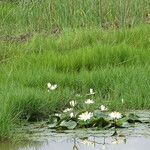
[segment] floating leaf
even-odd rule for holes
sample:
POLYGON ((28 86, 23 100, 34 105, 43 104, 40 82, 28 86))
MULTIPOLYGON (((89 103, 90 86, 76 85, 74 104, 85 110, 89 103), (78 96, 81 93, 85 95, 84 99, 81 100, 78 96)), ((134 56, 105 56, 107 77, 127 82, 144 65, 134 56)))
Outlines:
POLYGON ((116 123, 117 127, 124 128, 128 128, 129 127, 129 123, 127 122, 118 122, 116 123))
POLYGON ((129 127, 128 119, 129 118, 125 117, 124 118, 117 120, 115 124, 116 124, 116 126, 121 128, 125 128, 129 127))
POLYGON ((139 116, 136 115, 132 113, 128 115, 128 122, 131 123, 140 122, 141 123, 140 119, 139 121, 139 116))
POLYGON ((58 123, 58 118, 56 117, 51 117, 48 122, 48 127, 51 128, 56 128, 56 127, 58 123))
POLYGON ((117 136, 118 134, 116 129, 113 134, 110 136, 117 136))
POLYGON ((97 118, 108 118, 108 115, 107 115, 99 110, 95 110, 94 112, 94 116, 97 118))
POLYGON ((65 120, 61 122, 59 126, 64 127, 70 130, 74 129, 77 125, 77 123, 76 122, 71 120, 67 121, 66 122, 65 120))
POLYGON ((104 127, 104 129, 108 129, 112 127, 112 124, 110 123, 104 127))

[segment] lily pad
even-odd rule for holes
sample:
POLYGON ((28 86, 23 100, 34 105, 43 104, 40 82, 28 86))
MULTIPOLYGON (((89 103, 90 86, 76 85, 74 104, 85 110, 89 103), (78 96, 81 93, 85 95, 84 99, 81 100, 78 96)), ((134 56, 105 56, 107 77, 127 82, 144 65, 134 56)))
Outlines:
POLYGON ((121 128, 125 128, 129 127, 128 119, 129 118, 125 117, 124 118, 117 120, 115 124, 116 126, 121 128))
POLYGON ((128 121, 129 123, 133 123, 137 122, 141 123, 141 119, 140 121, 139 116, 136 115, 132 113, 128 115, 128 121))
POLYGON ((49 123, 48 128, 52 129, 56 128, 57 124, 58 123, 52 123, 54 124, 50 124, 49 123))
POLYGON ((94 116, 97 118, 108 118, 108 115, 104 114, 103 112, 99 110, 95 110, 94 112, 94 116))
POLYGON ((57 127, 58 121, 59 120, 58 117, 52 116, 51 115, 47 123, 48 124, 48 128, 51 128, 52 129, 57 127))
POLYGON ((77 125, 77 123, 76 122, 71 120, 67 121, 65 121, 65 120, 61 122, 59 126, 62 127, 64 127, 70 130, 74 129, 77 125))

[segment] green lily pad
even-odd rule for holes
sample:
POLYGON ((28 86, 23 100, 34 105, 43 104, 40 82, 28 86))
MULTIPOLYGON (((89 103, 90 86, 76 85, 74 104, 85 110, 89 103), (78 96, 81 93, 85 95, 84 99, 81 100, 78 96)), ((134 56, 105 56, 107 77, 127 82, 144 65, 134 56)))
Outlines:
POLYGON ((127 122, 118 122, 116 123, 117 127, 122 128, 128 128, 129 127, 129 123, 127 122))
POLYGON ((78 125, 77 124, 76 122, 71 120, 67 121, 65 121, 65 120, 61 122, 59 126, 62 127, 66 128, 70 130, 76 129, 74 128, 78 125))
POLYGON ((95 110, 94 112, 94 116, 97 118, 108 118, 108 114, 107 116, 106 114, 99 110, 95 110))
POLYGON ((51 117, 48 122, 48 127, 52 129, 52 128, 56 128, 58 123, 58 118, 56 117, 51 117))
POLYGON ((128 122, 131 123, 140 122, 141 124, 141 119, 140 121, 139 116, 136 115, 132 113, 128 115, 128 122))
POLYGON ((117 127, 124 128, 130 127, 129 126, 128 119, 129 118, 125 117, 121 119, 120 119, 115 123, 117 127))
POLYGON ((103 129, 108 129, 112 127, 113 125, 110 123, 106 125, 103 129))

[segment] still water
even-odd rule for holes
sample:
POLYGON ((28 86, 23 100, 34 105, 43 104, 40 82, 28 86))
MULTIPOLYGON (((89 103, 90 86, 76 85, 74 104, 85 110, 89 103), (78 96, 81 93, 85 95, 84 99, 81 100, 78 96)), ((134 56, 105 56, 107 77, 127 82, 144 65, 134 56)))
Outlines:
POLYGON ((112 136, 115 130, 116 129, 105 130, 101 130, 99 131, 91 129, 86 130, 82 130, 68 131, 60 133, 54 131, 56 130, 50 130, 42 128, 40 130, 35 127, 35 125, 31 125, 26 127, 25 131, 26 129, 26 133, 24 135, 25 139, 29 139, 27 140, 22 140, 19 142, 6 142, 0 143, 0 150, 104 150, 102 149, 111 150, 150 150, 150 115, 149 111, 148 113, 144 114, 143 118, 146 122, 141 124, 136 124, 127 129, 118 129, 116 135, 112 136))
POLYGON ((0 150, 101 150, 105 149, 110 150, 150 150, 150 138, 144 137, 127 137, 129 138, 125 140, 121 139, 122 137, 114 139, 113 138, 105 137, 90 137, 87 139, 62 139, 58 141, 33 142, 23 143, 22 144, 16 143, 6 143, 0 144, 0 150))

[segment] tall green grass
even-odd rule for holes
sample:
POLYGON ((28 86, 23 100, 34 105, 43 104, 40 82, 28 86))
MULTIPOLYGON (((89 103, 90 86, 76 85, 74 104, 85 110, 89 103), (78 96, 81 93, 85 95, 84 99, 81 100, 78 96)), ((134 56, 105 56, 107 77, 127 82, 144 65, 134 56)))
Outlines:
POLYGON ((11 3, 1 2, 0 8, 1 10, 0 16, 1 28, 1 33, 6 34, 12 33, 11 34, 22 32, 31 31, 42 32, 40 31, 50 32, 52 28, 58 28, 56 27, 65 28, 93 27, 96 26, 107 28, 113 28, 128 27, 136 25, 141 23, 145 21, 146 16, 149 12, 150 8, 150 0, 85 0, 55 0, 33 0, 35 1, 27 0, 21 0, 14 4, 12 0, 11 3))

